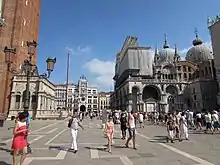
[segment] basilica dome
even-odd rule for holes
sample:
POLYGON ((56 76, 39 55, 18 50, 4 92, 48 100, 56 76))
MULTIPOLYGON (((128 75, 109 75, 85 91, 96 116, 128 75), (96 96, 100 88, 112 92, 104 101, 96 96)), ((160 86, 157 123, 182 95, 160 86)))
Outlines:
POLYGON ((189 49, 186 55, 186 60, 189 61, 190 61, 194 63, 199 63, 203 61, 206 61, 210 59, 213 59, 213 55, 212 51, 208 46, 204 45, 202 40, 196 35, 196 39, 194 40, 193 41, 193 47, 189 49))
POLYGON ((174 49, 169 48, 169 44, 168 46, 167 42, 166 40, 162 50, 159 52, 160 58, 160 62, 173 62, 174 61, 175 51, 174 49))

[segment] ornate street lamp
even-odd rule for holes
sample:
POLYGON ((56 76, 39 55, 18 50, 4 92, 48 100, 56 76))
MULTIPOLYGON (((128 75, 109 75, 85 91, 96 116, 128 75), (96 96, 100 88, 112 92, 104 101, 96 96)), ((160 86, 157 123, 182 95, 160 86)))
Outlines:
MULTIPOLYGON (((36 41, 32 40, 34 41, 28 42, 27 43, 28 51, 28 55, 29 55, 28 59, 25 59, 23 64, 22 65, 20 74, 21 73, 25 73, 27 81, 26 84, 25 96, 24 105, 24 110, 28 110, 29 108, 29 98, 30 100, 29 91, 30 81, 30 77, 34 75, 41 76, 48 78, 50 77, 51 73, 53 70, 56 62, 56 58, 52 59, 53 58, 49 58, 46 60, 47 64, 47 70, 48 74, 39 75, 37 65, 33 64, 32 63, 32 56, 35 54, 37 45, 38 45, 36 41)), ((10 70, 10 67, 13 62, 13 57, 16 53, 16 50, 11 48, 5 47, 4 51, 5 55, 5 62, 7 63, 9 72, 15 73, 15 72, 10 70)), ((5 90, 6 92, 7 95, 7 90, 5 90)), ((6 95, 5 98, 7 98, 6 95)), ((4 103, 3 106, 5 105, 4 103)))
POLYGON ((16 49, 12 48, 5 47, 4 49, 5 57, 5 63, 7 64, 5 82, 4 93, 2 111, 2 112, 5 117, 5 113, 6 103, 8 97, 7 95, 9 83, 9 73, 15 73, 17 72, 13 69, 10 69, 10 67, 12 63, 14 57, 16 53, 16 49))

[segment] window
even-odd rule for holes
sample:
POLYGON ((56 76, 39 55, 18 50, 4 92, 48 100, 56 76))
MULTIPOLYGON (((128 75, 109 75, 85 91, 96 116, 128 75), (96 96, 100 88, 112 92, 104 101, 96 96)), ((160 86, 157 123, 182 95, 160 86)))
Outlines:
POLYGON ((22 48, 24 45, 24 41, 22 41, 21 44, 22 48))
POLYGON ((186 72, 186 66, 183 66, 183 72, 186 72))
POLYGON ((26 23, 26 19, 23 19, 23 24, 25 27, 26 23))

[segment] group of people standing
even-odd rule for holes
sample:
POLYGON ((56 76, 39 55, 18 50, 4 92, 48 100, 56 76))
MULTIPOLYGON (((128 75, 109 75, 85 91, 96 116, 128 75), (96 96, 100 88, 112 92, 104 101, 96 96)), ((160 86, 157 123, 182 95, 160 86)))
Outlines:
MULTIPOLYGON (((125 147, 129 148, 129 143, 132 139, 133 145, 133 149, 137 150, 135 141, 136 133, 136 129, 137 113, 136 113, 133 111, 132 110, 129 114, 125 112, 122 112, 120 118, 121 129, 122 135, 122 139, 125 140, 126 138, 127 131, 128 129, 129 136, 126 141, 125 143, 125 147)), ((114 127, 113 116, 109 115, 109 119, 106 123, 104 129, 104 133, 107 137, 108 141, 108 152, 112 153, 112 145, 114 134, 114 127)))

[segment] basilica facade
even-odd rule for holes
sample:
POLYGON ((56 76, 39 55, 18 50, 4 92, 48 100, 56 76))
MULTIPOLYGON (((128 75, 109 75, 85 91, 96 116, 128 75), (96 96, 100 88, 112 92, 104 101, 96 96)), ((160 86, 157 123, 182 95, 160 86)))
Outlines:
POLYGON ((195 111, 200 111, 206 109, 214 109, 218 107, 216 100, 217 87, 212 49, 205 45, 196 33, 192 48, 188 50, 185 60, 181 60, 180 55, 176 46, 175 45, 173 50, 169 45, 166 38, 162 50, 157 49, 153 50, 149 47, 143 47, 139 46, 137 37, 127 37, 121 50, 116 56, 115 74, 114 78, 115 84, 115 90, 111 97, 110 105, 112 109, 125 110, 132 111, 130 110, 149 112, 156 112, 154 111, 166 112, 170 111, 191 109, 195 111))

